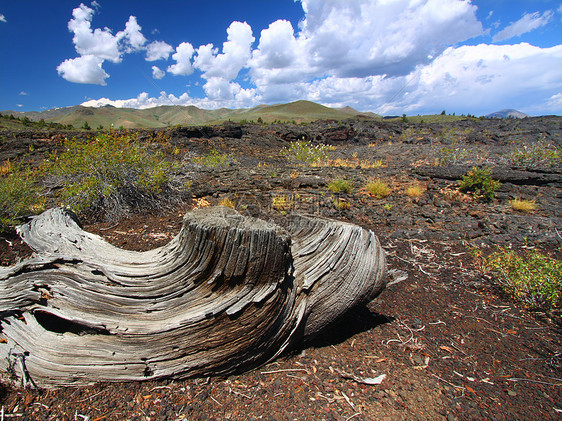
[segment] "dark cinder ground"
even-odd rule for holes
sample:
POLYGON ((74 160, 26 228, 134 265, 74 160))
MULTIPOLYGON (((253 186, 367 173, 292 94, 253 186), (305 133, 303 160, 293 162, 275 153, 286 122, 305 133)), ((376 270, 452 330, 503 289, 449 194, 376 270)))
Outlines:
MULTIPOLYGON (((407 279, 391 286, 364 308, 355 309, 311 344, 305 344, 266 366, 231 377, 107 385, 51 391, 0 389, 0 401, 6 418, 25 420, 201 420, 205 419, 332 420, 510 420, 559 419, 562 409, 562 351, 559 315, 531 312, 502 294, 491 276, 483 272, 471 252, 475 247, 489 254, 495 246, 534 247, 559 258, 562 254, 562 172, 560 162, 547 166, 540 162, 513 165, 513 152, 540 142, 561 146, 562 120, 559 116, 516 120, 473 120, 447 124, 403 124, 380 122, 320 122, 309 125, 231 125, 197 128, 175 128, 164 131, 170 144, 154 146, 183 161, 184 176, 191 181, 191 199, 174 209, 135 215, 116 224, 84 219, 85 229, 101 235, 116 246, 143 251, 166 243, 178 232, 183 215, 192 208, 218 204, 228 198, 241 213, 274 221, 287 212, 304 212, 350 221, 375 231, 387 253, 389 268, 407 272, 407 279), (458 179, 474 165, 488 166, 502 183, 495 199, 485 204, 458 192, 458 179), (328 166, 315 167, 292 162, 278 153, 292 141, 303 139, 335 146, 328 166), (208 153, 212 148, 229 155, 226 165, 208 168, 197 165, 190 158, 208 153), (373 177, 387 181, 392 193, 384 199, 373 198, 363 187, 373 177), (515 212, 508 202, 515 197, 536 200, 537 210, 530 214, 515 212), (325 186, 335 178, 345 178, 355 184, 351 194, 334 194, 325 186), (405 194, 406 187, 419 183, 426 191, 414 199, 405 194), (367 385, 356 380, 386 374, 380 385, 367 385), (380 160, 382 165, 374 169, 365 164, 380 160)), ((21 132, 4 133, 0 161, 19 159, 36 166, 46 152, 58 149, 62 133, 21 132)), ((0 237, 0 259, 5 266, 30 253, 14 236, 0 237)))

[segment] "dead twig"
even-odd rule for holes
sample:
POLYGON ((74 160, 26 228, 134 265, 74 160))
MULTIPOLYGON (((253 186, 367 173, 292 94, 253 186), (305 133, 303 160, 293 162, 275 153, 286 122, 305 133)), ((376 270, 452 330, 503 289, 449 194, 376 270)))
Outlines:
POLYGON ((229 388, 229 392, 233 394, 242 396, 248 399, 252 399, 253 398, 245 394, 232 389, 233 388, 229 388))
POLYGON ((220 402, 215 399, 212 395, 210 395, 211 399, 216 403, 221 406, 223 406, 220 402))
POLYGON ((558 383, 553 383, 540 381, 531 379, 517 378, 509 378, 506 380, 514 382, 522 381, 540 384, 554 386, 562 386, 562 382, 558 383))
POLYGON ((459 386, 456 385, 440 377, 435 374, 433 374, 431 375, 453 387, 464 391, 465 389, 466 391, 465 387, 459 386))
POLYGON ((302 371, 307 372, 305 373, 309 374, 309 371, 305 369, 278 369, 280 370, 275 370, 260 372, 260 374, 271 374, 283 372, 287 372, 302 371))
POLYGON ((357 382, 362 384, 373 385, 377 385, 381 383, 386 377, 386 375, 382 374, 378 376, 373 378, 369 377, 356 376, 356 375, 344 372, 336 369, 336 371, 341 377, 353 380, 357 382))
POLYGON ((83 399, 76 401, 76 403, 84 402, 84 401, 92 399, 94 397, 99 395, 103 393, 104 392, 103 390, 93 395, 83 399))
POLYGON ((151 389, 150 388, 150 392, 154 391, 155 390, 167 388, 166 389, 172 390, 173 389, 169 386, 158 386, 156 387, 155 387, 151 389))
POLYGON ((344 398, 353 410, 355 407, 355 405, 346 394, 342 391, 341 393, 344 398))

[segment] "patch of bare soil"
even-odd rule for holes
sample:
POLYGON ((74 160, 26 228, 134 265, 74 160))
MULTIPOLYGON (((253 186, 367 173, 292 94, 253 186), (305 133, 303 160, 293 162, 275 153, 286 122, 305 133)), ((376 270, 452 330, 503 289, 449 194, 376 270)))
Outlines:
MULTIPOLYGON (((537 247, 560 258, 561 195, 560 169, 549 170, 549 180, 517 181, 509 171, 495 200, 485 204, 456 193, 456 181, 442 173, 431 173, 437 141, 430 133, 417 142, 401 136, 398 126, 379 126, 370 135, 367 128, 344 131, 337 136, 360 134, 337 142, 335 154, 343 159, 383 160, 385 166, 376 168, 333 166, 314 168, 290 164, 277 153, 292 137, 324 140, 321 126, 289 128, 244 128, 239 137, 203 137, 191 140, 192 133, 176 134, 173 141, 187 154, 217 148, 234 156, 236 163, 217 168, 187 168, 193 183, 193 201, 168 212, 137 215, 116 224, 87 222, 84 229, 102 236, 115 245, 132 250, 147 250, 167 243, 180 229, 183 214, 196 206, 214 205, 229 197, 240 212, 268 219, 282 218, 286 211, 308 212, 349 221, 375 231, 387 253, 388 267, 407 273, 407 278, 388 287, 376 300, 351 312, 313 342, 302 345, 265 366, 229 377, 135 383, 103 384, 59 390, 0 389, 0 401, 5 419, 34 420, 260 420, 506 420, 559 419, 562 412, 562 349, 560 324, 545 314, 531 312, 504 296, 488 275, 483 274, 471 253, 473 246, 492 251, 494 245, 537 247), (393 193, 382 201, 370 197, 362 187, 366 181, 378 177, 389 182, 393 193), (539 209, 529 216, 512 211, 507 201, 514 197, 535 198, 539 209), (333 178, 345 178, 354 181, 353 193, 335 195, 325 188, 333 178), (426 189, 418 199, 405 196, 404 189, 415 181, 426 189), (274 197, 284 197, 286 208, 275 206, 274 197), (350 205, 336 208, 335 198, 350 205)), ((461 139, 475 157, 486 156, 489 162, 501 155, 502 142, 511 132, 528 140, 554 131, 553 126, 511 127, 515 122, 507 122, 507 128, 475 129, 476 140, 461 139)), ((15 236, 0 238, 0 258, 5 266, 31 253, 15 236)), ((556 130, 560 131, 560 120, 554 121, 556 130)))

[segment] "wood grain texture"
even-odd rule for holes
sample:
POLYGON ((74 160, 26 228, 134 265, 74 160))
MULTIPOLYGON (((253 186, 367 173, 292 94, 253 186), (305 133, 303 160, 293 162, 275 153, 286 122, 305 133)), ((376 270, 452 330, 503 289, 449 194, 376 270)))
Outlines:
POLYGON ((386 282, 386 264, 383 250, 373 232, 351 224, 303 215, 288 216, 281 225, 243 216, 228 208, 214 207, 187 213, 180 233, 165 246, 147 252, 131 252, 114 247, 100 237, 82 230, 74 214, 58 208, 46 211, 19 229, 20 235, 37 252, 32 258, 10 267, 0 269, 0 367, 4 380, 15 384, 48 388, 111 381, 131 381, 229 374, 258 366, 276 357, 289 346, 319 333, 349 309, 368 302, 381 292, 386 282))

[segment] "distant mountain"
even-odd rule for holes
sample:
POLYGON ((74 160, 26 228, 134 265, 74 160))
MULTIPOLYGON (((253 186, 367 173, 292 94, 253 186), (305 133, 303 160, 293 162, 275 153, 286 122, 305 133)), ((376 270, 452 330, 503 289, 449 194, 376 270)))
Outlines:
POLYGON ((530 116, 526 114, 521 112, 514 109, 505 109, 500 111, 498 111, 487 115, 484 117, 491 118, 523 118, 528 117, 530 116))
POLYGON ((12 115, 15 117, 22 118, 26 116, 33 121, 38 121, 44 119, 45 121, 53 119, 57 117, 63 116, 77 109, 81 108, 81 106, 73 106, 71 107, 67 107, 55 108, 48 110, 39 112, 35 111, 27 112, 23 112, 10 110, 0 112, 4 115, 12 115))
POLYGON ((206 110, 191 106, 162 106, 146 109, 117 108, 112 106, 94 107, 77 106, 64 108, 60 108, 39 112, 27 112, 5 111, 1 113, 7 115, 12 114, 16 117, 22 118, 26 116, 33 121, 45 120, 63 124, 71 124, 77 128, 82 127, 86 121, 91 128, 105 127, 147 128, 165 127, 178 124, 187 125, 219 124, 225 121, 241 122, 246 121, 262 121, 268 123, 279 121, 309 122, 322 119, 342 120, 355 117, 370 118, 381 118, 373 113, 362 113, 350 107, 339 108, 332 108, 308 101, 297 101, 286 104, 262 105, 248 109, 226 109, 206 110))

